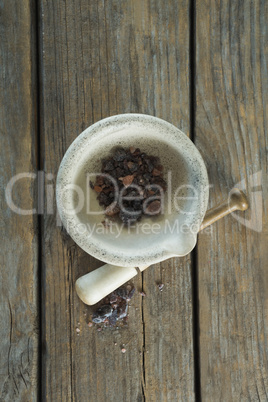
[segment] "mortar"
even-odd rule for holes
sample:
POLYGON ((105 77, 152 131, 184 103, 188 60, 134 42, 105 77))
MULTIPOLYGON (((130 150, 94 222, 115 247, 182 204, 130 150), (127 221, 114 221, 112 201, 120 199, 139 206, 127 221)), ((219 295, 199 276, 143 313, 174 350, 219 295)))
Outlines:
MULTIPOLYGON (((86 129, 69 147, 61 163, 57 178, 56 195, 59 214, 63 224, 74 241, 87 253, 108 264, 78 279, 75 285, 79 296, 86 304, 94 304, 137 274, 137 267, 142 270, 151 265, 176 256, 183 256, 191 252, 197 242, 197 234, 201 227, 207 208, 209 192, 209 185, 207 171, 200 153, 190 139, 181 131, 170 123, 152 116, 139 114, 123 114, 110 117, 100 121, 86 129), (119 147, 127 148, 133 146, 150 155, 158 156, 164 168, 164 177, 168 185, 168 189, 165 195, 164 209, 162 214, 156 217, 143 217, 140 223, 130 228, 117 225, 121 230, 104 229, 102 223, 105 218, 103 208, 99 206, 95 192, 90 189, 90 180, 94 181, 94 176, 101 172, 101 159, 113 153, 114 148, 119 147), (158 231, 152 230, 157 225, 158 231), (145 233, 143 227, 148 228, 145 233)), ((224 204, 221 208, 209 214, 209 220, 214 221, 235 209, 247 209, 247 202, 243 193, 236 191, 231 203, 224 204)))

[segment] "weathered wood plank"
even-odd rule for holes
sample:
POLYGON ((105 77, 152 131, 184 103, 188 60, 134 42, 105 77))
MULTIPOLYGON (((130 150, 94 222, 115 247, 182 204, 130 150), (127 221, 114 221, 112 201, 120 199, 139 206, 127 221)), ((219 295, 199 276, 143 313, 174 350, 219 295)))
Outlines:
POLYGON ((194 380, 194 365, 192 329, 192 293, 191 270, 191 260, 189 256, 184 258, 171 259, 163 263, 148 268, 144 275, 143 288, 146 293, 143 303, 145 332, 144 336, 145 352, 144 356, 145 376, 145 391, 146 400, 153 401, 195 401, 194 380), (164 287, 161 292, 157 286, 164 283, 164 287))
MULTIPOLYGON (((143 288, 147 296, 143 299, 144 333, 144 344, 145 396, 148 401, 189 401, 194 400, 194 377, 192 308, 191 258, 189 257, 172 259, 147 269, 143 274, 143 288), (159 282, 165 286, 161 292, 158 287, 159 282)), ((148 96, 143 96, 139 106, 141 111, 156 115, 174 124, 185 132, 189 133, 189 12, 190 2, 186 1, 155 1, 150 3, 148 11, 150 18, 147 27, 148 42, 146 42, 144 62, 140 56, 139 70, 141 77, 152 77, 152 82, 143 87, 142 93, 153 90, 154 107, 148 106, 148 96)), ((136 36, 136 41, 140 40, 139 32, 136 36)))
MULTIPOLYGON (((43 366, 44 378, 43 397, 53 401, 59 398, 65 400, 101 401, 106 400, 142 400, 141 376, 142 368, 140 352, 142 344, 141 304, 139 298, 135 299, 130 311, 130 323, 128 329, 98 332, 87 327, 88 317, 92 309, 86 307, 78 298, 74 289, 74 282, 78 277, 101 264, 80 250, 56 225, 55 215, 46 215, 44 222, 44 292, 43 296, 44 310, 43 340, 44 344, 43 366), (127 350, 125 355, 121 353, 121 348, 124 343, 127 350), (76 327, 80 328, 80 334, 76 335, 76 327)), ((115 35, 128 38, 129 27, 122 21, 123 3, 110 4, 112 11, 105 8, 103 2, 74 1, 67 3, 61 1, 56 3, 42 2, 41 7, 43 29, 42 33, 43 129, 44 164, 46 172, 52 173, 55 177, 61 160, 68 146, 81 131, 94 122, 115 113, 125 107, 124 102, 130 89, 129 83, 122 82, 130 78, 121 72, 128 57, 127 43, 123 43, 125 57, 114 55, 123 50, 116 45, 115 35), (120 87, 116 84, 116 80, 122 83, 120 87)))
POLYGON ((203 400, 208 401, 268 400, 268 394, 268 315, 267 292, 268 281, 267 270, 267 184, 267 95, 268 91, 267 78, 267 2, 261 0, 251 1, 209 1, 197 0, 196 16, 197 38, 197 55, 196 64, 197 82, 196 89, 197 93, 196 144, 201 151, 207 163, 210 181, 213 186, 210 198, 211 206, 226 197, 230 189, 242 180, 241 186, 248 195, 252 207, 245 215, 248 222, 244 225, 231 216, 226 218, 213 226, 212 234, 200 236, 198 248, 200 323, 201 381, 203 400))
MULTIPOLYGON (((68 146, 80 132, 95 121, 113 114, 131 112, 149 113, 167 119, 188 133, 189 126, 188 23, 188 2, 151 0, 126 2, 121 0, 103 1, 88 1, 84 0, 51 2, 40 0, 42 91, 42 131, 45 172, 54 174, 53 185, 61 159, 68 146)), ((46 214, 44 219, 43 294, 43 368, 44 378, 43 397, 50 399, 105 401, 133 401, 154 398, 158 400, 194 400, 193 383, 192 312, 191 292, 190 259, 170 262, 156 266, 144 274, 143 286, 148 295, 144 301, 138 294, 133 298, 128 328, 101 332, 87 328, 87 317, 91 310, 80 302, 75 294, 74 285, 75 278, 102 264, 80 250, 56 225, 55 215, 46 214), (165 287, 160 296, 155 281, 163 271, 165 287), (127 350, 126 354, 121 354, 120 347, 124 342, 127 350), (78 337, 75 330, 79 322, 81 331, 78 337), (170 325, 167 317, 170 313, 173 317, 170 325), (180 285, 184 286, 177 295, 180 285)), ((134 280, 138 290, 142 287, 141 276, 134 280)))
MULTIPOLYGON (((0 342, 0 401, 32 401, 37 400, 38 390, 37 384, 38 376, 37 364, 38 360, 38 342, 37 291, 38 287, 37 274, 37 222, 36 215, 22 215, 17 213, 7 205, 5 198, 5 190, 9 181, 17 175, 23 173, 36 173, 35 135, 36 131, 36 87, 35 40, 33 7, 34 3, 30 0, 20 1, 0 1, 0 162, 0 193, 1 215, 0 223, 1 257, 0 307, 1 311, 0 342)), ((17 207, 29 210, 36 207, 36 188, 34 180, 29 178, 22 178, 15 183, 10 197, 7 190, 8 205, 12 200, 17 207)))

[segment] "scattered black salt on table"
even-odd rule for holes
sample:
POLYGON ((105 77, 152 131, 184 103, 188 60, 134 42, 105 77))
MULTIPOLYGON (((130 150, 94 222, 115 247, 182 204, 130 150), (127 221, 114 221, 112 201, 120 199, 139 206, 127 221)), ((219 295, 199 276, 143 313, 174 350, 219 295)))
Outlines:
MULTIPOLYGON (((91 322, 87 325, 92 326, 94 322, 95 325, 103 324, 104 327, 113 327, 118 324, 118 321, 122 321, 126 325, 128 317, 128 304, 135 292, 135 287, 121 287, 116 290, 106 297, 101 301, 101 305, 97 308, 93 314, 92 319, 92 325, 91 322)), ((101 328, 103 327, 98 327, 98 332, 101 328)))

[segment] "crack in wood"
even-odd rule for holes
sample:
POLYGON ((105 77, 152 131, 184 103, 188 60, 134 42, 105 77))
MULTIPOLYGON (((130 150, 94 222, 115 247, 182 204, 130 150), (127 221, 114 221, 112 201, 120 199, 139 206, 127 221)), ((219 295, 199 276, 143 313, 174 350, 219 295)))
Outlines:
MULTIPOLYGON (((145 348, 146 344, 145 339, 145 329, 144 310, 144 299, 142 296, 141 301, 141 316, 143 333, 142 341, 143 339, 142 350, 142 380, 141 384, 142 386, 142 390, 143 400, 146 401, 146 392, 145 394, 146 386, 146 374, 145 369, 146 371, 145 360, 145 348)), ((142 285, 142 292, 144 292, 144 288, 143 273, 141 273, 142 285)))

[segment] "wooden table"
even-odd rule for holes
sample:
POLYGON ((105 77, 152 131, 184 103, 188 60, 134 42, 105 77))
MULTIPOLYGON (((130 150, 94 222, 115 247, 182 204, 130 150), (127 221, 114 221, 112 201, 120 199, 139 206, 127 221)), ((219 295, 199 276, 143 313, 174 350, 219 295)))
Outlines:
POLYGON ((267 181, 267 32, 268 2, 264 0, 54 0, 0 0, 0 86, 1 218, 0 222, 1 252, 0 401, 7 401, 110 401, 213 401, 268 401, 268 274, 267 181), (213 206, 226 198, 230 189, 239 184, 247 193, 251 206, 250 211, 223 219, 199 235, 198 245, 189 256, 154 265, 134 280, 135 286, 146 293, 145 299, 137 293, 131 304, 128 328, 98 332, 86 324, 92 310, 78 299, 74 287, 75 279, 102 264, 83 252, 58 225, 54 195, 56 176, 62 158, 69 145, 85 128, 104 117, 126 112, 136 112, 154 115, 169 121, 189 135, 204 157, 211 185, 209 205, 213 206), (10 193, 5 200, 4 191, 11 178, 23 172, 33 173, 30 178, 20 177, 13 187, 12 200, 18 207, 36 212, 23 215, 14 212, 6 205, 11 202, 10 193), (161 293, 155 283, 160 280, 166 285, 161 293), (126 354, 120 351, 125 344, 126 354), (46 198, 42 204, 43 189, 46 198))

